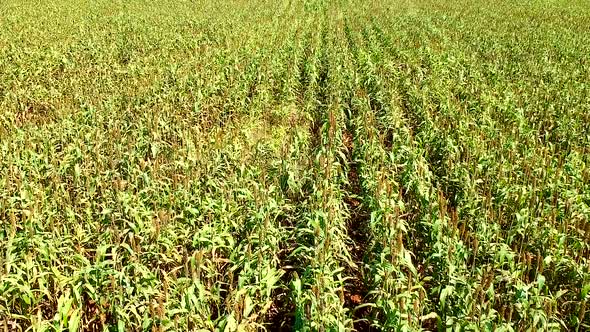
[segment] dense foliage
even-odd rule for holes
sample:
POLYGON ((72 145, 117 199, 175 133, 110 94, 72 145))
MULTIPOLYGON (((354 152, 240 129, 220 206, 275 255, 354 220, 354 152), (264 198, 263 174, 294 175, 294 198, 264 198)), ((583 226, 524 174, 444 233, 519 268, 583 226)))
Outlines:
POLYGON ((590 218, 590 5, 584 1, 491 1, 229 0, 30 1, 0 1, 0 331, 167 331, 220 330, 225 331, 470 330, 495 331, 590 330, 590 218))

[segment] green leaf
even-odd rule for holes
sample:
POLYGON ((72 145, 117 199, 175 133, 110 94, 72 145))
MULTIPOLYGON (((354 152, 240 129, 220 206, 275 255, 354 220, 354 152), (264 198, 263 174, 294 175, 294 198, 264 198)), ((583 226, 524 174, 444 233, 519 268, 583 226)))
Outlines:
POLYGON ((442 290, 440 296, 440 300, 441 308, 445 308, 445 306, 446 300, 448 296, 453 294, 454 290, 454 286, 450 285, 448 285, 442 290))
POLYGON ((248 318, 252 310, 254 307, 252 301, 252 300, 248 294, 245 294, 244 297, 245 297, 244 302, 244 312, 243 317, 248 318))
POLYGON ((544 287, 546 279, 545 278, 542 274, 539 274, 537 278, 538 286, 539 284, 539 288, 541 291, 544 287))
POLYGON ((79 308, 75 310, 74 310, 72 314, 70 316, 68 320, 68 328, 69 332, 73 332, 78 331, 79 326, 81 318, 80 310, 79 308))

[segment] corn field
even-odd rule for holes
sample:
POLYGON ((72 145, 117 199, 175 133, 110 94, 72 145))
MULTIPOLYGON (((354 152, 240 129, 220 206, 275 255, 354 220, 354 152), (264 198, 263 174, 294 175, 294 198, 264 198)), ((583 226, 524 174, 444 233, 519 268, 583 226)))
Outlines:
POLYGON ((0 331, 590 331, 590 2, 579 0, 486 1, 382 0, 250 0, 2 0, 0 10, 0 331))

